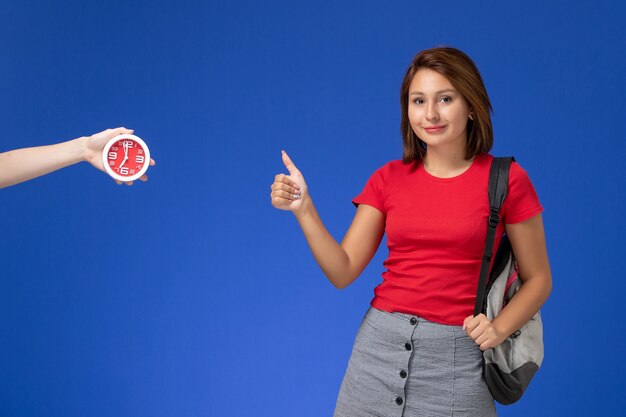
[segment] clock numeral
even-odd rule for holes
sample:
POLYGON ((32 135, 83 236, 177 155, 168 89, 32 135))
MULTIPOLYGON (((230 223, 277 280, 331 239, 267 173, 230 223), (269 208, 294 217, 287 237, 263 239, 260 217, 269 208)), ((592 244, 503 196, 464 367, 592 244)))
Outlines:
POLYGON ((136 155, 135 160, 136 158, 136 163, 144 163, 145 159, 143 155, 136 155))
POLYGON ((129 169, 127 167, 124 167, 120 168, 120 174, 123 175, 128 175, 129 173, 129 169))
POLYGON ((144 154, 144 153, 143 149, 139 149, 137 153, 140 154, 144 154))
POLYGON ((117 152, 109 152, 108 157, 110 159, 117 159, 117 152))
POLYGON ((131 169, 130 172, 131 175, 134 175, 135 174, 135 170, 133 169, 131 169))
POLYGON ((109 165, 112 166, 116 165, 115 164, 115 161, 109 161, 109 165))
POLYGON ((117 151, 118 149, 118 147, 116 146, 112 146, 110 149, 113 151, 117 151))
POLYGON ((134 142, 132 141, 126 140, 128 141, 124 141, 123 144, 124 147, 131 148, 133 147, 134 142))

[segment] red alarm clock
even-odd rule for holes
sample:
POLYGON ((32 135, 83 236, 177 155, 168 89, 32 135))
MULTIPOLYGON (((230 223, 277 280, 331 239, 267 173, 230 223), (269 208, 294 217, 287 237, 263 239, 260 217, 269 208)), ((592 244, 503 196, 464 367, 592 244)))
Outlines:
POLYGON ((137 180, 147 171, 150 161, 150 152, 145 142, 137 136, 129 134, 123 134, 110 139, 105 146, 102 154, 104 167, 107 173, 116 180, 127 182, 137 180))

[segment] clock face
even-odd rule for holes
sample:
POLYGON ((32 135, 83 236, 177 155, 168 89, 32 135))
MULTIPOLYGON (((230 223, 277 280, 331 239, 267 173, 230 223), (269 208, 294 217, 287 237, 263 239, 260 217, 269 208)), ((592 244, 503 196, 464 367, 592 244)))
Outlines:
POLYGON ((120 181, 133 181, 141 177, 147 171, 150 160, 150 154, 147 146, 144 141, 135 135, 123 134, 115 137, 106 144, 103 150, 103 161, 105 169, 110 176, 120 181))

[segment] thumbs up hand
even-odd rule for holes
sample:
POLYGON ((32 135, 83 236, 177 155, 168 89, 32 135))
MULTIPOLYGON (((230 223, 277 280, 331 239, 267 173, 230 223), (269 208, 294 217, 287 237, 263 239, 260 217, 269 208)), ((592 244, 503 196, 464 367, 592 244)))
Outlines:
POLYGON ((307 187, 303 176, 291 160, 285 151, 282 151, 282 160, 290 175, 280 174, 276 175, 274 183, 271 186, 271 201, 273 206, 278 209, 292 211, 297 211, 302 207, 304 200, 308 198, 307 187))

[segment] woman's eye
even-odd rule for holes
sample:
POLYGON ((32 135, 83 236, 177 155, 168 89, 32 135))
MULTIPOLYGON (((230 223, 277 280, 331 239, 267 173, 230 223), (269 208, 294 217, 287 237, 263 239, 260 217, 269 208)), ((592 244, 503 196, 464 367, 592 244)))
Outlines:
POLYGON ((414 103, 417 104, 422 104, 423 102, 423 100, 418 98, 419 99, 414 99, 414 103))
POLYGON ((445 103, 448 103, 452 101, 452 98, 447 96, 444 96, 443 98, 442 96, 440 100, 445 103))

